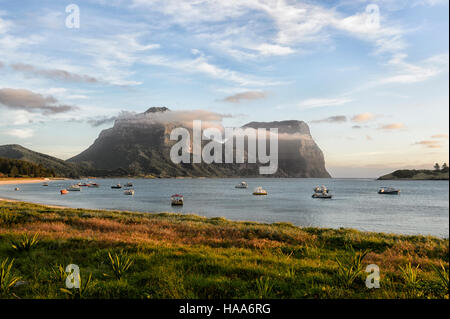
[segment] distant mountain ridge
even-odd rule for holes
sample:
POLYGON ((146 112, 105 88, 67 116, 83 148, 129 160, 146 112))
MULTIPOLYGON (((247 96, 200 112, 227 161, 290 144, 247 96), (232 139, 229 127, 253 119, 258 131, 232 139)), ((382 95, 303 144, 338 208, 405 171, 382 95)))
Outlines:
MULTIPOLYGON (((0 157, 21 160, 36 164, 54 172, 56 176, 76 178, 82 176, 96 176, 100 177, 119 176, 190 177, 236 177, 243 176, 260 177, 259 170, 260 163, 240 163, 224 164, 216 163, 208 164, 204 163, 196 164, 185 163, 175 164, 170 160, 170 149, 177 142, 170 140, 170 134, 173 128, 182 126, 181 122, 173 121, 169 115, 173 115, 167 107, 153 107, 142 113, 135 115, 131 118, 117 119, 112 127, 101 131, 97 139, 84 151, 66 161, 44 154, 32 151, 19 145, 6 145, 0 146, 0 157), (172 120, 162 121, 155 120, 162 115, 172 120)), ((270 177, 319 177, 330 178, 329 174, 325 168, 323 153, 312 138, 308 125, 304 121, 290 120, 286 121, 262 122, 252 122, 245 124, 242 128, 277 128, 279 133, 278 146, 278 171, 270 177)), ((186 127, 191 133, 193 129, 186 127)), ((203 145, 209 142, 203 141, 203 145)))
MULTIPOLYGON (((170 149, 176 141, 170 141, 170 133, 172 129, 183 124, 175 122, 158 122, 156 115, 169 114, 170 110, 165 107, 148 108, 148 110, 130 119, 120 119, 116 120, 113 127, 102 131, 94 142, 88 149, 68 160, 68 162, 82 164, 91 168, 109 170, 121 168, 133 175, 153 175, 162 177, 185 176, 210 176, 221 177, 244 176, 259 176, 258 167, 262 164, 219 164, 215 163, 209 164, 174 164, 170 159, 170 149)), ((289 139, 279 139, 279 159, 278 172, 272 176, 283 177, 331 177, 326 170, 322 151, 318 147, 310 134, 308 125, 302 121, 291 120, 275 122, 251 122, 243 126, 255 128, 278 128, 279 135, 289 134, 289 139)))

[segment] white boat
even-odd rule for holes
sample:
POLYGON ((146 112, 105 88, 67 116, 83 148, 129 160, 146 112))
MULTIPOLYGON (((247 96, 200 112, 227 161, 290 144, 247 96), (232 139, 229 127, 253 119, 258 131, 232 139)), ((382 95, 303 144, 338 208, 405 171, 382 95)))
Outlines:
POLYGON ((247 182, 243 181, 241 182, 234 187, 236 188, 248 188, 248 186, 247 182))
POLYGON ((76 184, 74 184, 67 188, 68 191, 81 191, 81 187, 76 184))
POLYGON ((184 197, 182 195, 178 194, 175 194, 171 196, 171 205, 176 206, 180 206, 184 204, 184 197))
POLYGON ((315 193, 319 193, 328 192, 329 190, 326 186, 322 185, 323 186, 317 186, 313 189, 315 193))
POLYGON ((256 190, 253 191, 253 195, 268 195, 268 192, 265 190, 260 186, 254 189, 256 190))
POLYGON ((135 193, 136 192, 132 189, 127 189, 129 190, 125 190, 124 193, 126 195, 134 195, 135 193))
POLYGON ((312 198, 318 198, 327 199, 331 199, 332 197, 332 195, 328 193, 329 189, 323 185, 321 186, 317 186, 313 189, 315 193, 312 196, 312 198))
POLYGON ((21 189, 17 187, 13 190, 18 191, 21 189))
POLYGON ((46 182, 45 182, 41 185, 44 186, 48 186, 50 185, 46 182))

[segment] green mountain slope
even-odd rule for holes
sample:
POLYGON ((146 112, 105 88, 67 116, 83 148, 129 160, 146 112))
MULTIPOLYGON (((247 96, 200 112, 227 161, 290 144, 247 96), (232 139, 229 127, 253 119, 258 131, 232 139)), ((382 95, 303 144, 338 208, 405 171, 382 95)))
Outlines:
POLYGON ((55 176, 70 177, 78 177, 82 175, 83 171, 80 167, 74 164, 65 162, 65 161, 51 156, 33 151, 16 144, 12 144, 8 145, 0 145, 0 157, 11 159, 20 160, 35 164, 36 165, 40 165, 46 169, 54 172, 55 176))

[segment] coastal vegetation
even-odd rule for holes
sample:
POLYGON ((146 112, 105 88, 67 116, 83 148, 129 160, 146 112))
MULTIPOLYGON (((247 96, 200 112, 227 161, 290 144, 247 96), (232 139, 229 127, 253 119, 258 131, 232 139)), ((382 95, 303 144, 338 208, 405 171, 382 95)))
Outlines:
POLYGON ((52 177, 75 178, 79 178, 83 176, 109 177, 124 176, 129 176, 130 172, 120 168, 109 170, 98 169, 90 167, 81 163, 71 163, 48 155, 36 152, 15 144, 8 145, 0 145, 0 178, 9 177, 52 177))
POLYGON ((419 170, 414 170, 416 169, 411 170, 405 169, 401 170, 397 170, 389 174, 382 176, 377 179, 382 180, 393 180, 397 179, 416 180, 449 180, 449 169, 446 163, 442 164, 442 168, 437 162, 434 166, 434 170, 425 170, 427 169, 419 170))
POLYGON ((0 178, 5 177, 51 177, 55 176, 55 171, 46 168, 41 165, 37 165, 26 161, 10 159, 0 157, 0 178))
POLYGON ((235 222, 220 218, 207 218, 191 215, 163 213, 155 214, 50 207, 22 202, 0 201, 0 298, 448 298, 449 239, 424 236, 410 236, 356 231, 352 229, 337 229, 298 227, 288 223, 265 224, 253 222, 235 222), (66 266, 75 263, 79 268, 80 289, 66 288, 66 266), (367 265, 375 265, 379 268, 380 288, 366 288, 367 265))

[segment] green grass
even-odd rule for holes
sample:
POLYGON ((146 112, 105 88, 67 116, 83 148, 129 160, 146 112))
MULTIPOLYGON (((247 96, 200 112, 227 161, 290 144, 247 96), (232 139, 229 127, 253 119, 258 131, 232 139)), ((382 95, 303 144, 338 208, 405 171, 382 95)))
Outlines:
POLYGON ((200 216, 163 213, 153 214, 75 209, 61 209, 19 202, 0 202, 0 261, 14 259, 7 278, 20 278, 21 284, 14 283, 3 293, 2 298, 448 298, 449 240, 425 236, 406 236, 378 233, 361 232, 351 229, 300 228, 287 223, 263 224, 251 222, 235 222, 220 218, 207 219, 200 216), (81 289, 67 289, 65 267, 74 263, 80 267, 81 289), (374 263, 380 267, 380 289, 367 289, 365 267, 374 263), (28 250, 14 250, 10 243, 23 241, 25 235, 30 239, 39 233, 39 242, 28 250))

